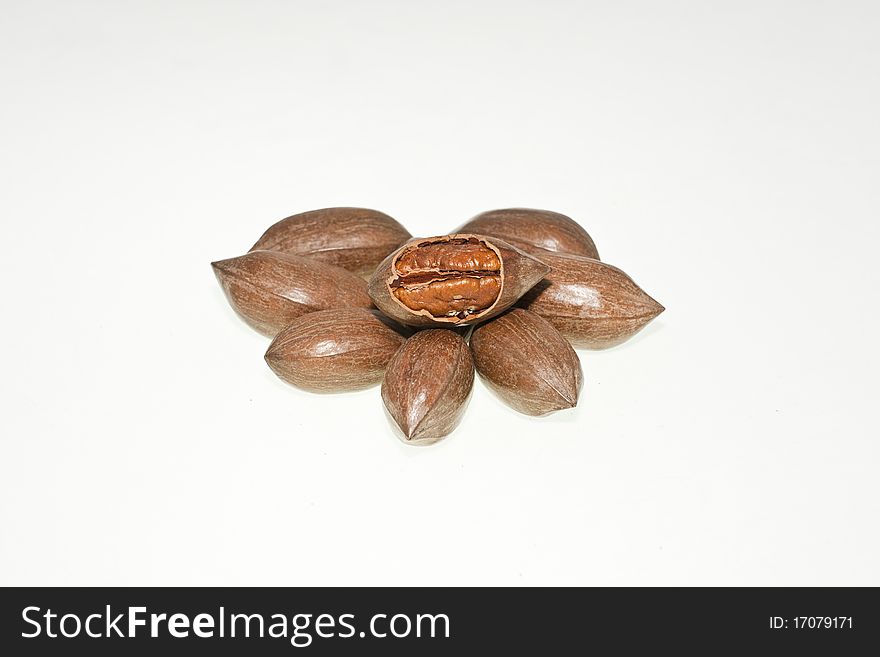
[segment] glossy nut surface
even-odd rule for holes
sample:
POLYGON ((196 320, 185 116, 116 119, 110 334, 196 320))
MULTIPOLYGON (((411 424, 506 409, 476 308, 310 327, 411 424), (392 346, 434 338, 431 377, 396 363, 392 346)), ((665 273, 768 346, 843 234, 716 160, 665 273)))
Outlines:
POLYGON ((473 359, 469 347, 456 331, 444 329, 430 329, 415 333, 398 351, 388 364, 382 386, 381 395, 387 411, 399 430, 403 441, 409 444, 428 444, 438 441, 450 433, 460 421, 472 389, 474 377, 473 359))
POLYGON ((647 294, 626 274, 618 268, 596 260, 580 257, 547 254, 541 258, 553 268, 545 279, 521 298, 519 306, 532 311, 546 319, 576 347, 591 349, 604 349, 623 343, 638 332, 663 311, 664 307, 647 294))
POLYGON ((305 212, 282 219, 267 229, 251 250, 272 250, 305 256, 321 262, 341 267, 363 277, 369 277, 381 261, 390 253, 411 238, 410 233, 398 222, 388 215, 378 211, 364 208, 334 207, 305 212))
POLYGON ((539 257, 542 251, 563 253, 599 259, 599 254, 592 239, 585 229, 572 219, 565 215, 551 211, 525 208, 510 208, 487 211, 475 216, 459 228, 457 232, 473 232, 503 239, 516 246, 539 257))
POLYGON ((528 415, 539 416, 576 406, 583 383, 583 377, 579 358, 570 344, 548 321, 526 310, 516 308, 475 328, 470 341, 476 369, 485 383, 515 410, 528 415))
POLYGON ((255 330, 272 337, 296 318, 314 311, 348 307, 372 308, 372 304, 363 279, 341 268, 294 255, 268 251, 254 251, 242 256, 212 263, 216 277, 233 309, 255 330))
POLYGON ((266 364, 284 381, 308 391, 326 393, 358 390, 379 384, 389 361, 406 340, 407 332, 374 310, 350 308, 325 310, 307 314, 298 318, 276 335, 265 355, 266 364))

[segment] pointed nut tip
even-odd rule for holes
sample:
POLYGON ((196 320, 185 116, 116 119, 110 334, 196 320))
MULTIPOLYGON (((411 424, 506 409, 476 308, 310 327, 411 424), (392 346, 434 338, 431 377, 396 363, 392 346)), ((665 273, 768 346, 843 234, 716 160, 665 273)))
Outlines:
POLYGON ((578 401, 578 392, 576 389, 573 394, 564 393, 560 394, 561 402, 557 410, 564 410, 577 407, 578 401))
POLYGON ((386 404, 386 408, 388 412, 388 416, 397 430, 397 435, 402 441, 407 443, 411 440, 414 429, 412 428, 406 423, 398 419, 386 404))
POLYGON ((215 273, 220 272, 224 272, 228 271, 230 263, 236 258, 229 258, 215 261, 210 263, 212 268, 215 273))
POLYGON ((420 435, 417 430, 412 436, 405 436, 404 443, 411 446, 420 447, 431 445, 441 440, 444 436, 428 436, 420 435))
POLYGON ((425 418, 421 418, 411 426, 407 425, 406 427, 402 426, 400 427, 402 432, 405 437, 405 442, 408 444, 419 444, 427 440, 424 434, 424 428, 421 421, 425 418))

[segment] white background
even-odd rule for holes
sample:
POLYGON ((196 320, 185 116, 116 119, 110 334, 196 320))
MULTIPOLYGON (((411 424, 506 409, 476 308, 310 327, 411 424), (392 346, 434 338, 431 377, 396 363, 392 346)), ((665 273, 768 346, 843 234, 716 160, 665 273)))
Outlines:
POLYGON ((880 585, 880 474, 877 419, 880 174, 880 5, 874 2, 172 2, 3 2, 0 29, 0 197, 2 299, 0 405, 0 583, 117 585, 556 584, 880 585), (262 359, 268 340, 248 329, 226 304, 208 262, 244 253, 269 224, 291 213, 335 205, 373 206, 401 220, 413 234, 442 234, 481 210, 512 205, 553 209, 573 216, 591 232, 604 260, 622 267, 668 310, 628 345, 605 352, 582 352, 586 387, 578 409, 537 421, 508 410, 478 382, 465 419, 453 436, 432 448, 406 447, 389 430, 377 389, 340 396, 312 396, 277 381, 262 359))

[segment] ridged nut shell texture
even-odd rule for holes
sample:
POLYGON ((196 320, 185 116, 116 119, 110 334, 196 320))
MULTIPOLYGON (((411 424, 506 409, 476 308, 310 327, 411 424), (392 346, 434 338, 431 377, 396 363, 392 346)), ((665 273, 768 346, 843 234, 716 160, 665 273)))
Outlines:
POLYGON ((566 215, 546 210, 519 208, 508 208, 488 211, 475 216, 459 228, 456 232, 475 233, 503 239, 516 246, 539 257, 542 251, 563 253, 599 259, 599 255, 593 240, 584 228, 566 215))
POLYGON ((212 263, 215 274, 232 308, 254 329, 272 338, 293 320, 303 315, 320 310, 351 307, 371 308, 372 304, 363 279, 341 268, 296 255, 267 251, 254 251, 242 256, 212 263))
POLYGON ((579 358, 570 344, 550 323, 534 313, 517 308, 475 328, 470 343, 477 371, 485 383, 515 410, 528 415, 539 416, 576 406, 583 383, 583 377, 579 358))
POLYGON ((456 427, 463 414, 472 389, 474 377, 473 359, 469 347, 455 331, 444 329, 431 329, 418 332, 406 342, 389 362, 381 389, 382 399, 391 418, 400 430, 404 442, 410 444, 430 444, 442 439, 456 427))
POLYGON ((588 258, 547 254, 541 258, 551 266, 551 271, 545 279, 523 297, 519 305, 547 319, 567 339, 576 347, 591 349, 604 349, 623 343, 638 332, 663 311, 664 307, 647 294, 626 274, 616 267, 588 258))
POLYGON ((354 308, 318 311, 297 318, 277 335, 266 352, 265 359, 270 368, 283 380, 305 390, 322 393, 331 393, 358 390, 379 384, 389 361, 406 340, 404 330, 376 311, 354 308))
POLYGON ((410 233, 398 222, 388 215, 378 211, 364 208, 337 207, 311 211, 291 216, 281 220, 270 227, 250 250, 272 250, 306 256, 318 261, 341 267, 365 278, 370 276, 380 262, 390 253, 411 238, 410 233))

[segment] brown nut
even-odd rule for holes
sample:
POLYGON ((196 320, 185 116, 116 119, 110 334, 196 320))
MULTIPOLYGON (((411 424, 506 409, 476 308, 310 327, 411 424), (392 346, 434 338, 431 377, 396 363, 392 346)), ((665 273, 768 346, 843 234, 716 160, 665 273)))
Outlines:
POLYGON ((460 421, 472 389, 474 374, 473 358, 465 340, 454 331, 442 329, 433 329, 418 332, 406 341, 388 364, 381 389, 382 399, 389 414, 402 433, 404 442, 408 444, 430 444, 448 435, 460 421))
POLYGON ((547 254, 541 257, 553 268, 545 279, 523 297, 519 305, 545 318, 576 347, 591 349, 602 349, 618 345, 633 336, 665 309, 647 294, 620 269, 593 259, 567 255, 547 254))
POLYGON ((294 215, 281 220, 267 229, 251 250, 272 250, 306 256, 318 261, 341 267, 366 278, 387 255, 411 238, 410 233, 399 223, 388 215, 375 210, 360 208, 337 207, 316 210, 294 215))
POLYGON ((549 267, 541 261, 498 239, 469 234, 455 234, 444 236, 412 240, 390 255, 381 263, 369 281, 369 294, 378 308, 400 323, 412 326, 451 326, 476 323, 497 315, 511 306, 548 273, 549 267))
POLYGON ((403 329, 376 311, 359 308, 320 310, 298 318, 276 335, 265 355, 266 364, 284 381, 306 390, 324 393, 358 390, 381 383, 386 365, 406 340, 403 329))
POLYGON ((332 308, 347 307, 371 308, 372 304, 367 293, 365 281, 344 269, 291 254, 267 251, 254 251, 242 256, 212 263, 215 274, 234 310, 255 330, 272 337, 294 319, 311 312, 332 308))
POLYGON ((529 311, 516 308, 475 328, 470 341, 476 369, 485 383, 515 410, 528 415, 539 416, 576 406, 583 381, 582 371, 579 359, 571 345, 548 321, 529 311))
POLYGON ((540 258, 543 251, 564 253, 599 259, 599 254, 591 237, 579 224, 565 215, 550 211, 524 208, 511 208, 488 211, 478 214, 459 228, 456 232, 475 233, 500 238, 540 258))

